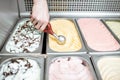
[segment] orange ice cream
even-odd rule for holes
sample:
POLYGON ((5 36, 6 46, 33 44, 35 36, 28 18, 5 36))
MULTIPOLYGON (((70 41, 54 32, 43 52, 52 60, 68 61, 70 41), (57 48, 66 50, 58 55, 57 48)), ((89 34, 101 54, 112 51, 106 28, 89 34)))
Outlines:
POLYGON ((56 42, 55 38, 51 35, 49 35, 49 46, 52 50, 60 52, 63 52, 76 51, 80 50, 82 46, 81 43, 78 33, 73 22, 69 20, 65 19, 53 19, 55 20, 51 20, 50 22, 52 26, 53 31, 58 35, 62 35, 65 36, 66 40, 66 43, 64 45, 60 45, 56 42))

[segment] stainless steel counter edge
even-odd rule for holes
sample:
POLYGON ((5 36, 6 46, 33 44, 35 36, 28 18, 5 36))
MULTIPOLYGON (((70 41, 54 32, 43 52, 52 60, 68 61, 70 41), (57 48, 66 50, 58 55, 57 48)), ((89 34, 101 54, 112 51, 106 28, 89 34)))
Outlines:
MULTIPOLYGON (((67 12, 62 11, 58 11, 54 12, 55 11, 51 11, 49 12, 50 16, 57 17, 67 17, 72 18, 85 17, 95 17, 93 18, 97 17, 106 18, 112 17, 113 18, 118 18, 119 17, 120 19, 120 12, 108 12, 100 11, 102 12, 98 11, 79 11, 81 12, 75 11, 65 11, 67 12)), ((22 12, 20 13, 21 17, 30 16, 30 12, 22 12)))

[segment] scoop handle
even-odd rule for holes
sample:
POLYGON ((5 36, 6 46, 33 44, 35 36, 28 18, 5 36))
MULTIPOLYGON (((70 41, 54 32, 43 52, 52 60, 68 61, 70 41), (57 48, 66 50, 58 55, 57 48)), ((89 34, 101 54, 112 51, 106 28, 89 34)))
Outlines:
POLYGON ((44 30, 44 32, 48 33, 52 35, 55 33, 53 31, 50 23, 49 22, 47 26, 44 30))

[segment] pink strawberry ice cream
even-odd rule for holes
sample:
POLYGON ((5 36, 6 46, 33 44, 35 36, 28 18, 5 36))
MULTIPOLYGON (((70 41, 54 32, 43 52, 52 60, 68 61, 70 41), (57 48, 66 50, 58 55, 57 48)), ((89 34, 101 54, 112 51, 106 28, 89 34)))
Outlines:
POLYGON ((101 21, 97 19, 91 18, 83 18, 81 19, 80 19, 77 21, 81 30, 88 45, 88 46, 94 50, 99 51, 114 51, 119 49, 120 47, 119 43, 118 43, 112 35, 101 21))
POLYGON ((78 57, 59 57, 54 59, 53 59, 49 68, 49 80, 93 80, 93 77, 89 69, 89 67, 87 63, 80 58, 78 57))

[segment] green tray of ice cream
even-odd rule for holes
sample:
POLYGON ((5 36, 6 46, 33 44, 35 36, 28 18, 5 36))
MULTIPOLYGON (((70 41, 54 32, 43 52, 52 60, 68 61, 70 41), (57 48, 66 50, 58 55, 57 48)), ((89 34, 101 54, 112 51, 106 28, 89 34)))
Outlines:
POLYGON ((75 22, 74 19, 70 18, 69 19, 67 18, 51 18, 50 23, 54 32, 58 35, 62 35, 66 38, 66 42, 63 44, 62 44, 57 43, 56 39, 52 36, 53 35, 47 34, 46 41, 46 54, 65 54, 63 53, 69 54, 73 54, 77 53, 79 54, 83 53, 83 54, 87 52, 82 39, 81 34, 80 34, 75 22))
POLYGON ((104 54, 102 55, 107 54, 112 54, 113 52, 115 53, 119 53, 120 51, 120 45, 117 39, 116 38, 107 27, 103 22, 102 20, 105 18, 79 18, 77 19, 76 20, 76 21, 78 25, 80 31, 84 40, 84 42, 89 54, 104 54))
POLYGON ((6 41, 7 42, 3 45, 5 46, 3 47, 1 52, 4 53, 25 53, 23 54, 28 53, 42 53, 43 42, 44 34, 45 33, 42 33, 36 29, 34 27, 32 23, 28 21, 31 19, 27 18, 22 18, 18 20, 13 30, 10 35, 6 41))

